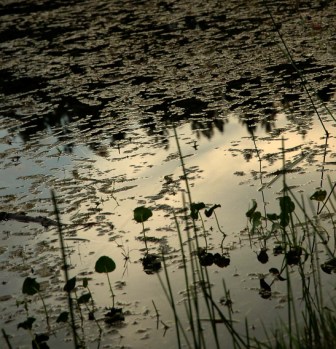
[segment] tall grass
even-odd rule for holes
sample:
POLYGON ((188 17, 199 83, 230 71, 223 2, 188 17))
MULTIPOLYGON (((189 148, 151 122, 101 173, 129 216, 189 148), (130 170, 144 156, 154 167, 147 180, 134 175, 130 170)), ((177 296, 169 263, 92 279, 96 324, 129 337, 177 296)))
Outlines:
MULTIPOLYGON (((247 213, 253 239, 274 239, 280 243, 283 257, 282 270, 286 277, 287 309, 287 318, 285 322, 275 318, 273 322, 281 324, 276 330, 264 324, 264 338, 256 338, 249 333, 248 318, 245 319, 245 333, 237 330, 233 321, 231 311, 226 315, 213 298, 211 288, 211 282, 207 268, 202 266, 197 258, 197 252, 200 248, 199 241, 199 230, 205 232, 204 221, 198 229, 196 220, 186 213, 192 210, 193 205, 187 173, 175 128, 174 132, 184 178, 188 201, 182 198, 185 216, 182 224, 173 211, 182 259, 186 292, 184 316, 174 303, 174 292, 168 266, 164 262, 165 278, 165 283, 161 280, 163 288, 169 299, 175 319, 177 333, 182 332, 186 343, 182 343, 182 336, 178 335, 178 348, 184 347, 201 349, 210 347, 226 348, 228 344, 219 342, 218 334, 224 327, 232 341, 233 348, 284 348, 331 348, 336 346, 336 325, 335 304, 328 298, 325 302, 322 281, 320 260, 321 256, 320 245, 324 246, 324 252, 329 256, 329 260, 333 260, 334 253, 325 242, 325 238, 316 224, 316 217, 309 214, 303 197, 298 198, 287 184, 285 162, 285 151, 283 143, 283 187, 282 194, 279 198, 280 213, 268 214, 257 211, 257 203, 247 213), (298 282, 293 280, 292 273, 294 267, 297 271, 301 287, 301 298, 297 300, 297 288, 298 282), (181 231, 181 224, 185 225, 188 250, 186 252, 181 231), (201 323, 205 319, 211 324, 205 336, 201 323), (187 336, 184 330, 186 326, 182 319, 186 319, 191 335, 187 336), (199 285, 199 292, 192 286, 199 285)), ((332 185, 329 196, 316 200, 323 204, 323 209, 330 205, 333 210, 332 194, 336 185, 332 185)), ((226 296, 229 292, 226 288, 223 280, 223 290, 226 296)))

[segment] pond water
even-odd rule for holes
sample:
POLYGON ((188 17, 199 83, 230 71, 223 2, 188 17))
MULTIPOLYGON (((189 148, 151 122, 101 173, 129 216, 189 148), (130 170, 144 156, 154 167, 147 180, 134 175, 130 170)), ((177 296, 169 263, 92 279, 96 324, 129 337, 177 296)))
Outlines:
MULTIPOLYGON (((276 240, 265 241, 248 235, 246 213, 255 198, 261 212, 278 212, 283 181, 278 171, 283 167, 283 143, 285 147, 285 162, 291 166, 285 177, 294 193, 307 199, 320 187, 330 192, 334 181, 335 157, 335 3, 299 1, 298 7, 291 1, 280 1, 267 7, 262 1, 189 2, 185 1, 68 1, 4 1, 0 8, 1 80, 0 158, 1 164, 0 192, 2 217, 0 257, 1 273, 0 299, 1 325, 10 336, 10 342, 16 347, 31 348, 29 333, 16 326, 28 317, 23 305, 22 284, 26 277, 32 277, 41 283, 55 333, 48 341, 50 347, 73 347, 69 327, 56 323, 57 316, 67 307, 58 234, 55 226, 43 227, 41 217, 56 220, 50 192, 55 191, 64 229, 70 276, 87 277, 103 330, 101 345, 105 348, 138 348, 177 347, 173 313, 158 278, 164 279, 164 271, 146 273, 141 262, 146 254, 166 254, 168 275, 172 281, 178 313, 188 328, 184 307, 186 294, 179 240, 173 212, 177 214, 183 242, 187 242, 183 209, 186 187, 177 142, 183 155, 193 202, 204 202, 208 208, 217 203, 218 228, 214 217, 204 218, 207 238, 200 231, 199 242, 209 252, 223 254, 231 263, 222 269, 214 264, 206 268, 210 276, 214 301, 226 311, 220 300, 225 296, 222 279, 230 291, 237 328, 244 331, 246 316, 253 335, 263 337, 263 323, 275 324, 276 319, 286 316, 286 283, 276 282, 269 299, 260 298, 259 274, 267 275, 265 280, 271 282, 270 267, 281 269, 282 257, 271 254, 276 240), (123 309, 125 320, 112 326, 104 325, 104 309, 112 304, 106 277, 95 272, 95 262, 103 254, 114 259, 117 268, 110 276, 117 306, 123 309), (133 210, 140 206, 150 207, 154 215, 145 223, 148 252, 143 238, 142 225, 133 219, 133 210), (257 258, 266 247, 269 260, 263 264, 257 258), (154 305, 161 314, 158 323, 154 305)), ((40 299, 35 295, 29 305, 29 313, 37 318, 35 332, 45 332, 46 326, 40 299)), ((98 332, 94 322, 85 321, 84 328, 88 347, 96 348, 98 332)), ((321 275, 327 293, 334 288, 333 275, 321 275)), ((328 217, 320 222, 332 235, 333 227, 328 217)), ((228 336, 223 330, 219 339, 227 344, 228 336)), ((328 257, 321 244, 321 262, 328 257)), ((295 266, 291 270, 294 280, 299 280, 295 266)), ((310 213, 314 216, 317 205, 313 203, 310 213)), ((78 285, 78 296, 86 291, 78 285)), ((205 331, 211 326, 203 318, 205 331)), ((331 250, 335 247, 330 237, 331 250)))

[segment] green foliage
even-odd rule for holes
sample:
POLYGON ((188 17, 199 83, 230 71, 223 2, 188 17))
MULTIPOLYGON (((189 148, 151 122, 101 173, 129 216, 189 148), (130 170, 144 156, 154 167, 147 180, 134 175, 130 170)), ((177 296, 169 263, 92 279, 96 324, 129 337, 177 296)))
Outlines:
POLYGON ((88 278, 83 278, 83 287, 86 288, 88 287, 88 278))
POLYGON ((115 270, 116 266, 115 262, 109 257, 105 256, 101 256, 97 261, 95 265, 95 271, 99 273, 107 273, 112 272, 115 270))
POLYGON ((24 281, 22 288, 22 293, 25 294, 29 295, 33 295, 39 292, 40 288, 40 284, 38 282, 37 283, 35 278, 33 278, 27 277, 24 281))
POLYGON ((134 209, 134 220, 138 223, 142 223, 146 221, 153 215, 152 210, 143 206, 141 206, 134 209))

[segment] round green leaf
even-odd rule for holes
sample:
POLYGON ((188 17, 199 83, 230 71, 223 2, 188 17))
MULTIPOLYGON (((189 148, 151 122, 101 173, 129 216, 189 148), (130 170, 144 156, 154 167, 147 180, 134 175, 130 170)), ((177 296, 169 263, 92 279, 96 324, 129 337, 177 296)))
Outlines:
POLYGON ((97 261, 95 265, 95 271, 99 273, 107 273, 111 272, 115 270, 116 266, 115 262, 109 257, 105 256, 101 256, 97 261))
POLYGON ((139 223, 145 222, 146 221, 152 216, 152 212, 150 209, 143 206, 141 206, 134 209, 134 220, 139 223))

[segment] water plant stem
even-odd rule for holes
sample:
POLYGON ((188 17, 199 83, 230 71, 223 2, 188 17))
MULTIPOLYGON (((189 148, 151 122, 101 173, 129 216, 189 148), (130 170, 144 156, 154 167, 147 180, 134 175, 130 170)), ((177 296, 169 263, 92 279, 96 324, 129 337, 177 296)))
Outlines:
POLYGON ((9 336, 7 334, 4 329, 1 329, 4 339, 8 347, 8 349, 12 349, 12 348, 11 344, 9 340, 9 336))
MULTIPOLYGON (((57 225, 59 236, 63 264, 64 274, 64 275, 66 283, 67 285, 69 281, 68 266, 65 252, 65 248, 63 239, 62 224, 61 224, 59 212, 56 197, 54 192, 52 189, 51 194, 54 210, 56 217, 57 225)), ((75 349, 77 349, 81 348, 81 346, 78 342, 78 335, 76 329, 75 319, 74 312, 73 301, 71 297, 70 292, 67 292, 67 295, 68 305, 71 321, 71 325, 74 343, 75 349)))

